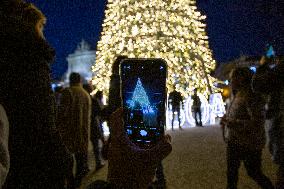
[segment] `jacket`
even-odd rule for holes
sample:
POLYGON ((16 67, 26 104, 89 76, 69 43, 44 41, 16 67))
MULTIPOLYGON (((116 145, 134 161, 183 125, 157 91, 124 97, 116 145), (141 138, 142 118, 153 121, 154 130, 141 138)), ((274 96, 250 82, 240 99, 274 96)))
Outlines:
POLYGON ((10 154, 10 170, 6 182, 6 188, 52 188, 57 182, 51 184, 51 180, 60 180, 64 175, 68 158, 70 159, 70 155, 63 144, 55 126, 55 99, 51 88, 50 67, 55 55, 54 51, 44 39, 38 37, 31 26, 23 24, 22 21, 13 17, 1 18, 0 25, 0 40, 2 44, 0 47, 0 81, 1 85, 0 90, 1 98, 9 120, 10 126, 9 144, 10 154), (18 175, 26 175, 24 177, 18 175))
POLYGON ((259 149, 263 149, 265 145, 265 130, 264 126, 265 120, 265 108, 264 110, 265 101, 263 97, 259 94, 253 93, 250 91, 239 91, 237 93, 232 101, 227 113, 227 118, 232 121, 228 123, 227 127, 229 128, 228 142, 240 146, 254 150, 259 149))
POLYGON ((69 150, 70 152, 75 153, 79 152, 83 153, 87 153, 88 149, 88 145, 90 134, 91 112, 91 100, 90 96, 83 88, 80 84, 69 87, 62 92, 61 102, 59 108, 59 112, 58 116, 57 125, 65 145, 69 150))

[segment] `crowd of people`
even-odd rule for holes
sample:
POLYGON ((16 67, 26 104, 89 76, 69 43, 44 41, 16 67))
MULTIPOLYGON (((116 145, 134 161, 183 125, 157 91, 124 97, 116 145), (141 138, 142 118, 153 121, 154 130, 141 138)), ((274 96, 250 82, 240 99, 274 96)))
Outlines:
MULTIPOLYGON (((129 140, 123 126, 123 111, 119 91, 120 81, 118 69, 120 61, 127 57, 119 56, 113 64, 109 92, 108 106, 102 107, 102 92, 98 91, 94 97, 90 95, 93 90, 91 85, 83 85, 80 74, 74 72, 70 76, 70 86, 60 92, 60 97, 56 98, 51 88, 50 65, 53 61, 55 53, 44 37, 43 30, 46 19, 42 12, 33 5, 22 0, 1 0, 0 5, 0 39, 3 43, 0 47, 0 171, 0 188, 33 189, 74 189, 80 186, 83 178, 89 172, 88 163, 88 145, 89 139, 93 144, 97 170, 104 166, 103 157, 108 160, 108 175, 106 181, 99 181, 92 184, 92 188, 129 189, 147 189, 152 182, 155 175, 163 177, 162 160, 169 155, 172 149, 170 136, 166 135, 155 145, 149 149, 141 149, 129 140), (101 127, 102 120, 106 120, 110 128, 110 136, 106 142, 101 127), (100 139, 104 144, 105 148, 103 153, 99 146, 100 139), (75 175, 73 171, 75 166, 75 175)), ((257 182, 263 189, 284 189, 284 78, 284 62, 279 60, 273 69, 268 59, 261 59, 258 71, 254 74, 247 68, 235 68, 231 75, 231 82, 233 99, 221 123, 221 127, 228 130, 227 143, 227 189, 236 189, 238 180, 238 170, 243 160, 249 176, 257 182), (265 145, 265 131, 264 126, 265 118, 270 119, 269 145, 274 161, 278 166, 277 181, 274 186, 268 177, 264 175, 261 169, 261 159, 262 151, 265 145), (265 110, 265 103, 269 103, 269 111, 265 110)), ((170 95, 174 112, 179 110, 182 99, 179 93, 175 92, 170 95)), ((196 124, 202 127, 200 108, 196 90, 194 98, 195 104, 196 124)))

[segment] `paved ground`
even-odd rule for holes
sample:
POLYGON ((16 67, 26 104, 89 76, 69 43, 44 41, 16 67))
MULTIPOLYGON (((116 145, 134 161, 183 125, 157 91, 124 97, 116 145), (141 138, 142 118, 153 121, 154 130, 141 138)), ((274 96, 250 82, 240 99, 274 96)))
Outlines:
MULTIPOLYGON (((225 149, 225 145, 223 142, 220 127, 216 126, 208 126, 210 127, 196 128, 186 128, 182 131, 178 130, 169 132, 173 139, 173 151, 164 161, 165 172, 167 180, 167 189, 226 189, 226 168, 225 149)), ((275 179, 275 172, 276 168, 271 161, 267 149, 265 149, 263 156, 263 167, 264 173, 274 181, 275 179)), ((244 167, 242 165, 239 176, 239 189, 257 189, 259 188, 246 174, 244 167)), ((106 179, 107 166, 97 172, 92 172, 85 181, 85 184, 97 179, 106 179)), ((94 165, 93 156, 91 156, 90 167, 93 171, 94 165)))

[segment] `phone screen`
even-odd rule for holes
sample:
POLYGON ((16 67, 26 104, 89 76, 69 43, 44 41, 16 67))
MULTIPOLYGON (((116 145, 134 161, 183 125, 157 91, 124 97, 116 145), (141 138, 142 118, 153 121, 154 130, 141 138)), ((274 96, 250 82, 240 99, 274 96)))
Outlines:
POLYGON ((124 122, 126 131, 130 139, 135 143, 142 146, 154 144, 163 135, 166 122, 166 87, 167 67, 166 62, 162 59, 125 59, 120 66, 121 86, 122 100, 124 111, 124 122))

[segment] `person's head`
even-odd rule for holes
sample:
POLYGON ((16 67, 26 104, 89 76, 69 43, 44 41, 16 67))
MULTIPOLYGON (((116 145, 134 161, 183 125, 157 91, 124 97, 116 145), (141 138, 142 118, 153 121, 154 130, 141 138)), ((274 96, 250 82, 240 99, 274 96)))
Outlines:
POLYGON ((32 26, 35 30, 36 34, 38 34, 39 37, 44 38, 43 32, 44 26, 46 23, 46 18, 42 12, 36 7, 33 4, 29 3, 28 2, 24 8, 23 15, 23 20, 25 21, 32 26))
POLYGON ((122 55, 121 55, 117 57, 113 64, 112 69, 112 73, 115 74, 119 74, 119 66, 122 60, 126 59, 129 57, 122 55))
POLYGON ((31 28, 37 35, 38 37, 43 38, 44 38, 43 31, 44 26, 46 22, 46 18, 42 12, 35 6, 31 3, 28 3, 24 1, 20 0, 3 0, 3 1, 0 5, 0 12, 4 15, 6 15, 3 17, 9 17, 19 21, 22 24, 26 26, 31 28))
POLYGON ((249 68, 245 67, 236 67, 231 73, 230 79, 231 81, 231 86, 233 91, 238 91, 242 89, 247 89, 248 91, 251 87, 251 81, 253 74, 251 70, 249 68))
POLYGON ((197 94, 197 88, 194 89, 194 94, 197 94))
POLYGON ((44 26, 46 22, 46 18, 42 12, 35 6, 31 3, 28 3, 24 1, 20 0, 3 0, 0 4, 0 15, 1 15, 3 19, 8 18, 12 18, 17 21, 16 23, 20 24, 26 27, 37 35, 37 37, 44 38, 43 31, 44 26))
POLYGON ((81 84, 81 80, 82 82, 80 74, 75 72, 72 72, 69 77, 70 86, 74 85, 81 84))

